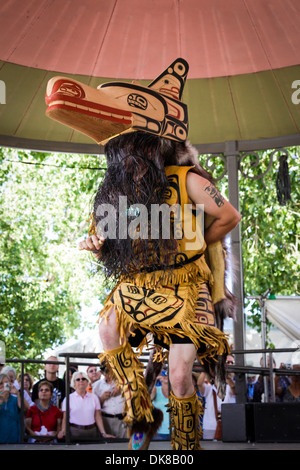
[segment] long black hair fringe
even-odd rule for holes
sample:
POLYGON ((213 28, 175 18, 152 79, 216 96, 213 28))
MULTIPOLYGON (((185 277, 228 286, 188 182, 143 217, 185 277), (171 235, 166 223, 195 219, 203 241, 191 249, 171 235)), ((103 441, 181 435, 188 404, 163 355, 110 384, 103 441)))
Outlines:
POLYGON ((158 269, 166 269, 177 250, 177 242, 173 238, 167 239, 162 238, 161 233, 153 240, 148 232, 148 237, 139 236, 138 227, 136 231, 137 239, 128 236, 130 226, 139 215, 139 205, 146 207, 148 216, 148 228, 150 228, 151 214, 151 208, 153 204, 163 205, 169 185, 164 167, 168 165, 198 165, 198 170, 203 171, 202 176, 210 178, 208 173, 200 167, 198 160, 193 152, 193 147, 189 147, 187 143, 180 143, 140 131, 121 135, 109 141, 105 147, 105 153, 107 160, 107 171, 104 178, 97 191, 94 202, 94 215, 97 228, 97 233, 102 232, 106 239, 101 249, 101 258, 100 263, 106 278, 114 277, 117 281, 120 277, 150 269, 154 266, 158 269), (127 233, 125 237, 124 227, 127 233))

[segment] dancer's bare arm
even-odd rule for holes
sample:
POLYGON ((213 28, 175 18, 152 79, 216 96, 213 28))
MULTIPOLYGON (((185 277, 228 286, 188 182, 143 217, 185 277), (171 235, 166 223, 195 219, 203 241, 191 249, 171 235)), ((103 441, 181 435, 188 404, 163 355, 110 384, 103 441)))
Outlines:
POLYGON ((220 240, 236 226, 240 222, 241 217, 237 210, 221 195, 214 185, 204 178, 193 172, 188 172, 186 181, 188 196, 194 204, 203 204, 205 213, 209 214, 214 219, 211 225, 205 230, 205 240, 207 244, 215 243, 220 240))

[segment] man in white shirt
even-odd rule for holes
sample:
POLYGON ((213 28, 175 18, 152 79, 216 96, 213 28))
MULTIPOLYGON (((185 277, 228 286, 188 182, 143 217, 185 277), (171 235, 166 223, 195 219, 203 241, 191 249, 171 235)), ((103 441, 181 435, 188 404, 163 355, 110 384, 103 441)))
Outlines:
POLYGON ((100 401, 102 414, 103 423, 106 430, 109 434, 112 434, 118 438, 127 438, 127 428, 125 423, 123 422, 125 401, 121 394, 121 391, 114 381, 105 367, 101 367, 101 371, 104 376, 93 384, 93 393, 97 395, 100 401))
POLYGON ((201 378, 198 383, 199 390, 201 394, 205 399, 205 406, 203 418, 203 440, 213 440, 215 436, 216 428, 217 427, 216 412, 218 415, 221 411, 222 400, 217 396, 217 392, 216 388, 214 384, 204 382, 205 373, 200 374, 201 378), (216 400, 217 410, 215 408, 214 397, 213 395, 215 391, 216 396, 216 400))

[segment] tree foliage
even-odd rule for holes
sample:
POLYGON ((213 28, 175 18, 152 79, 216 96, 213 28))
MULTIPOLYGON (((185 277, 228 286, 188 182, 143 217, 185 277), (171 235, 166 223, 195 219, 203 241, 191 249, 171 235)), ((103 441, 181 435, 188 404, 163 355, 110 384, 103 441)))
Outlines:
MULTIPOLYGON (((240 173, 239 186, 240 211, 242 216, 241 225, 242 251, 244 282, 244 295, 245 305, 250 314, 247 318, 250 326, 260 330, 261 317, 259 303, 247 300, 248 296, 259 296, 263 294, 270 288, 272 295, 300 295, 299 284, 299 272, 300 262, 299 243, 300 223, 299 148, 290 148, 288 158, 291 198, 285 206, 280 204, 277 195, 276 180, 278 176, 280 151, 275 152, 272 165, 270 165, 271 151, 258 151, 259 161, 258 166, 255 155, 250 155, 244 158, 240 165, 243 173, 251 177, 251 180, 240 173)), ((225 195, 228 189, 226 178, 221 181, 221 188, 225 195)), ((222 164, 215 161, 216 169, 215 177, 222 172, 222 164)))
MULTIPOLYGON (((276 179, 279 171, 278 161, 273 164, 271 168, 264 177, 250 182, 242 178, 240 184, 240 198, 242 218, 242 224, 241 229, 242 239, 246 305, 248 296, 259 296, 271 288, 271 295, 299 295, 299 273, 300 261, 299 244, 300 222, 299 149, 290 149, 288 162, 291 194, 291 200, 282 206, 277 198, 276 179)), ((261 314, 256 301, 251 308, 252 315, 248 321, 249 325, 260 329, 261 314)), ((270 156, 269 152, 263 152, 261 156, 261 171, 266 171, 270 156)))
POLYGON ((90 298, 98 296, 100 302, 103 291, 101 276, 95 272, 91 259, 77 249, 77 240, 87 233, 91 209, 92 197, 104 171, 98 170, 84 169, 104 166, 101 157, 90 156, 50 154, 1 148, 0 153, 1 162, 0 185, 0 202, 1 206, 0 225, 0 337, 6 344, 6 357, 11 358, 25 358, 32 359, 41 358, 44 351, 62 343, 72 335, 74 330, 80 326, 80 311, 83 303, 88 305, 90 298))
MULTIPOLYGON (((93 195, 104 173, 105 161, 102 156, 82 155, 51 154, 2 148, 0 152, 1 167, 0 178, 0 339, 6 343, 7 358, 41 359, 45 350, 62 343, 73 335, 74 330, 80 326, 82 304, 88 305, 90 299, 99 298, 99 307, 106 293, 103 281, 90 256, 77 250, 77 241, 88 232, 93 195)), ((279 204, 276 191, 276 178, 278 171, 277 159, 263 178, 251 179, 240 176, 240 201, 245 301, 249 295, 260 295, 270 288, 275 295, 299 295, 299 170, 299 148, 289 149, 289 164, 292 200, 283 206, 279 204)), ((267 168, 271 152, 259 152, 260 164, 257 169, 246 158, 243 162, 253 176, 256 171, 263 173, 267 168)), ((251 307, 250 323, 258 329, 260 324, 260 313, 257 304, 251 307)), ((225 176, 220 183, 221 192, 227 197, 227 181, 225 176)), ((222 162, 215 167, 218 174, 223 171, 222 162)), ((200 162, 205 166, 205 156, 200 156, 200 162)))

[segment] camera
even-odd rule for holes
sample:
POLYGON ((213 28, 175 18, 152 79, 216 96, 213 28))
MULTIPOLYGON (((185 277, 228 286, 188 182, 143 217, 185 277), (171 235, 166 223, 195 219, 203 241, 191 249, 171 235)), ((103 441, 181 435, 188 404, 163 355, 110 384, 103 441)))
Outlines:
POLYGON ((4 382, 4 386, 3 390, 6 391, 10 391, 10 385, 7 381, 5 384, 4 382))

